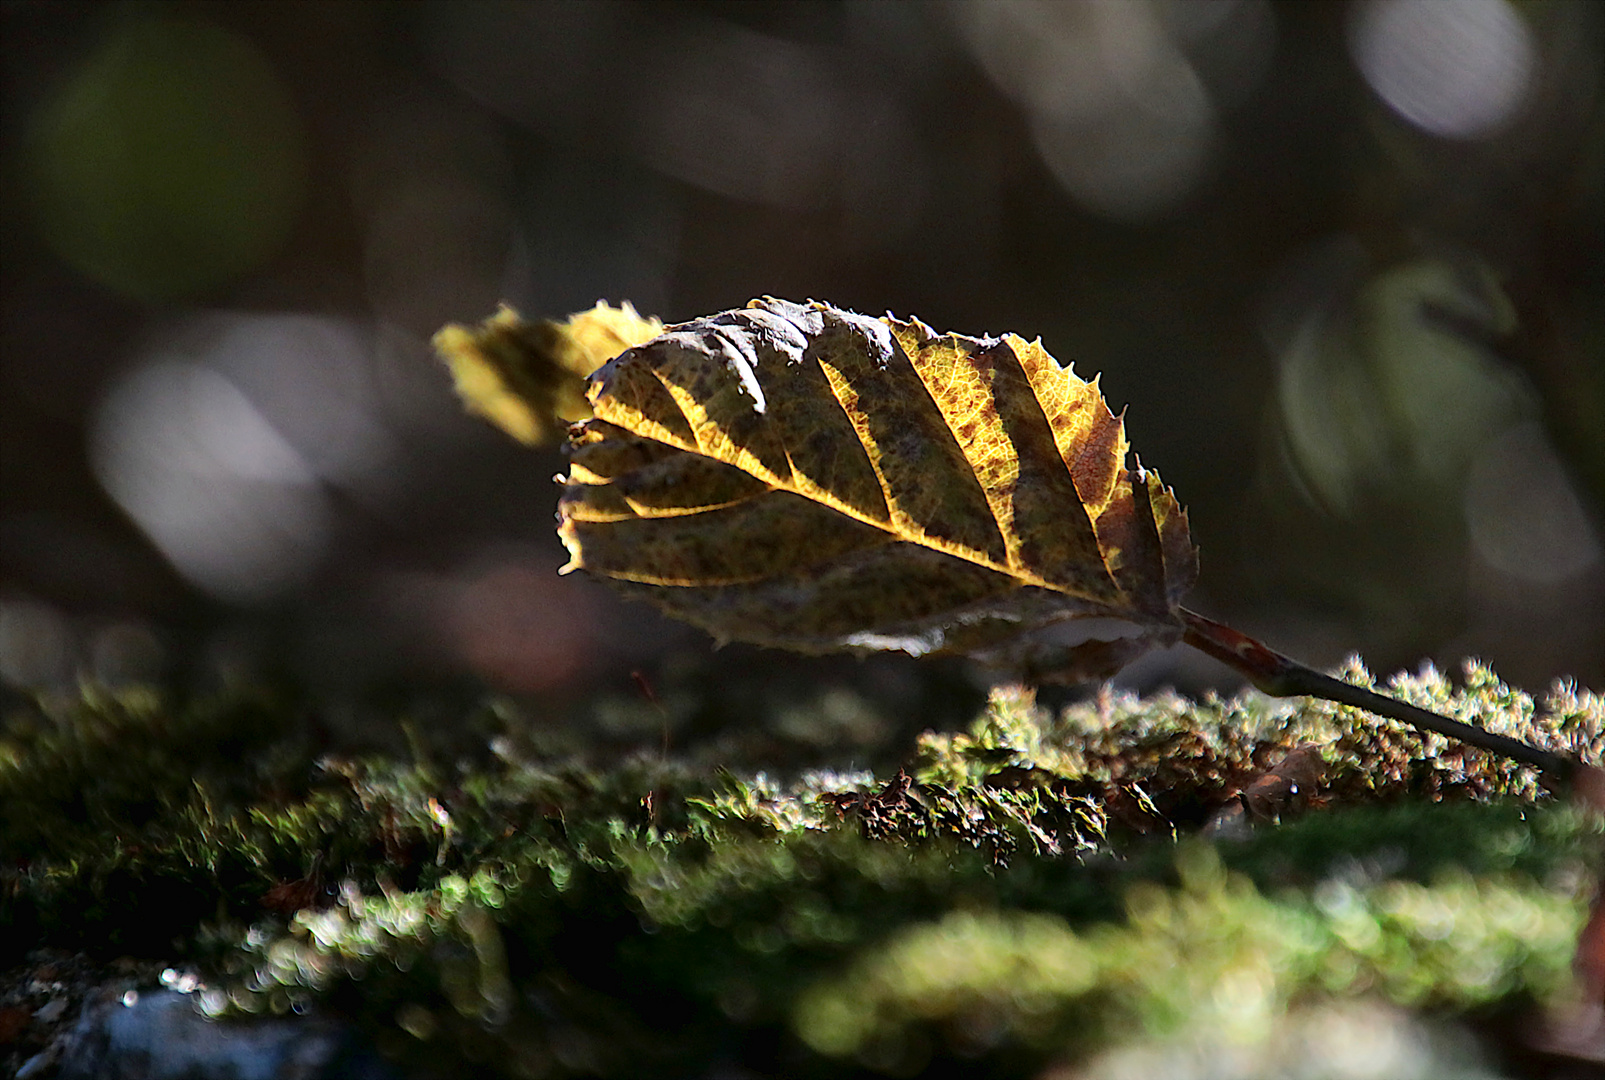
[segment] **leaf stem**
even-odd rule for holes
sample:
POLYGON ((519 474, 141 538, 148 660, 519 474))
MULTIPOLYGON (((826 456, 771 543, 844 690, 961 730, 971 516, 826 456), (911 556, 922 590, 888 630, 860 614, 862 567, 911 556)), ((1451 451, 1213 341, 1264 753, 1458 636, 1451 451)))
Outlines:
POLYGON ((1579 762, 1522 741, 1444 717, 1399 700, 1327 676, 1285 656, 1234 629, 1184 608, 1178 610, 1185 626, 1184 641, 1242 673, 1261 691, 1275 697, 1310 696, 1348 705, 1449 737, 1493 753, 1537 768, 1564 784, 1570 781, 1579 768, 1579 762))

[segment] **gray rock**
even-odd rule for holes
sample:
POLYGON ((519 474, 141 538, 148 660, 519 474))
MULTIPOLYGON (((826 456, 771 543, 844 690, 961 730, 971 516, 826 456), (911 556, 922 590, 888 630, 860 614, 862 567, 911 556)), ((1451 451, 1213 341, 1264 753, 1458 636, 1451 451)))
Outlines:
POLYGON ((366 1046, 349 1025, 328 1017, 268 1018, 226 1022, 210 1020, 195 1010, 191 996, 162 989, 91 1003, 60 1045, 58 1076, 63 1080, 400 1080, 401 1074, 366 1046))

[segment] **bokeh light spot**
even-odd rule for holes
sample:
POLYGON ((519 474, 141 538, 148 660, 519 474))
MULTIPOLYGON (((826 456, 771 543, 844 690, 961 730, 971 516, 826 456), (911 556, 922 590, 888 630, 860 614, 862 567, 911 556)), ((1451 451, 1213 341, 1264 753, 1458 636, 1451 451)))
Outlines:
POLYGON ((292 102, 266 60, 250 44, 220 28, 196 22, 147 18, 121 24, 88 56, 36 115, 28 166, 40 228, 53 250, 76 269, 117 291, 144 300, 163 300, 197 294, 252 269, 283 241, 301 203, 305 172, 303 137, 292 102))
POLYGON ((592 639, 592 616, 579 588, 555 575, 552 560, 534 557, 504 559, 464 577, 453 598, 450 615, 451 636, 461 656, 474 671, 503 689, 524 692, 546 691, 562 685, 584 666, 586 650, 592 639))
POLYGON ((1433 491, 1459 493, 1469 464, 1490 438, 1520 418, 1531 405, 1528 384, 1499 361, 1482 340, 1510 332, 1515 313, 1491 269, 1478 261, 1423 258, 1379 270, 1355 282, 1331 281, 1322 298, 1310 304, 1282 352, 1278 396, 1287 457, 1309 496, 1328 511, 1344 516, 1357 513, 1364 492, 1393 491, 1418 500, 1433 491))
POLYGON ((1451 138, 1476 138, 1489 134, 1509 121, 1521 107, 1533 78, 1536 57, 1531 34, 1508 0, 1372 0, 1356 9, 1350 37, 1353 58, 1374 92, 1404 119, 1430 133, 1451 138))
POLYGON ((65 680, 71 670, 74 648, 73 634, 65 618, 52 606, 26 600, 0 601, 0 682, 19 687, 36 687, 56 684, 65 680))
POLYGON ((1050 0, 976 0, 953 8, 960 34, 988 75, 1026 110, 1038 153, 1066 192, 1088 212, 1123 222, 1159 218, 1182 204, 1205 180, 1218 147, 1216 90, 1239 100, 1259 82, 1274 46, 1274 25, 1267 7, 1255 2, 1167 3, 1061 3, 1050 0), (1206 69, 1217 86, 1206 85, 1206 69))
POLYGON ((329 501, 305 461, 232 381, 206 366, 157 358, 114 386, 99 411, 90 454, 101 484, 143 530, 181 574, 216 596, 235 601, 263 600, 301 583, 324 553, 331 525, 329 501))
POLYGON ((1489 443, 1473 464, 1465 495, 1465 513, 1473 545, 1481 558, 1496 569, 1527 581, 1556 584, 1585 571, 1599 562, 1602 548, 1588 517, 1542 431, 1536 423, 1519 424, 1489 443))

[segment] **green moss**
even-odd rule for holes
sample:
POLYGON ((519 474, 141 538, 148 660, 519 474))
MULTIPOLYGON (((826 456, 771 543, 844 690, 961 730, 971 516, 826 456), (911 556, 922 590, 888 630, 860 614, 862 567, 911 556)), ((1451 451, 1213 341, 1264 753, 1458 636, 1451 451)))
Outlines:
MULTIPOLYGON (((424 1069, 494 1061, 503 1075, 692 1075, 720 1061, 796 1076, 975 1068, 1022 1076, 1055 1061, 1204 1028, 1242 1039, 1321 1002, 1372 998, 1456 1016, 1562 995, 1600 852, 1601 828, 1544 794, 1526 771, 1401 731, 1343 707, 1245 696, 1226 701, 1107 694, 1053 714, 1020 690, 1001 690, 965 733, 925 735, 906 774, 806 773, 784 780, 652 755, 597 765, 534 755, 514 711, 503 709, 488 752, 448 768, 417 732, 408 755, 317 756, 292 703, 243 696, 177 703, 144 693, 29 704, 9 717, 0 754, 0 936, 20 949, 45 942, 190 960, 204 975, 199 1001, 210 1013, 287 1011, 320 999, 359 1019, 387 1048, 424 1069), (1301 742, 1321 745, 1327 773, 1312 809, 1234 840, 1203 841, 1197 827, 1241 784, 1301 742)), ((1459 688, 1433 673, 1394 682, 1396 692, 1447 713, 1545 744, 1599 753, 1605 710, 1601 697, 1559 687, 1542 707, 1473 666, 1459 688)))
POLYGON ((1324 996, 1378 995, 1403 1004, 1465 1011, 1523 992, 1552 997, 1563 989, 1585 898, 1522 877, 1474 879, 1461 872, 1424 884, 1396 880, 1352 883, 1334 876, 1307 893, 1266 894, 1246 875, 1227 872, 1210 848, 1183 849, 1179 887, 1132 881, 1125 892, 1126 918, 1077 930, 1062 915, 998 907, 952 910, 938 919, 908 924, 806 989, 794 1004, 793 1021, 802 1039, 819 1052, 912 1073, 939 1051, 965 1055, 1004 1049, 1062 1053, 1067 1046, 1096 1049, 1134 1033, 1158 1041, 1186 1025, 1216 1030, 1241 1043, 1266 1030, 1295 1003, 1324 996))

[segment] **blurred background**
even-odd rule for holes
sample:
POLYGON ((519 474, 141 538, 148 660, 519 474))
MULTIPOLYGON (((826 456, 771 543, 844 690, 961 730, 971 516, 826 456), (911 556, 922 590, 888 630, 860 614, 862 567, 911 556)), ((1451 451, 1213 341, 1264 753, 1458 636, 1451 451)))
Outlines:
MULTIPOLYGON (((1187 503, 1204 570, 1193 604, 1320 666, 1358 650, 1378 672, 1476 654, 1535 692, 1557 676, 1605 686, 1605 107, 1605 6, 1561 0, 1189 0, 878 2, 81 3, 5 0, 3 18, 3 265, 0 269, 0 680, 13 689, 109 682, 286 678, 328 697, 486 685, 536 703, 648 699, 661 719, 594 714, 624 737, 684 713, 644 687, 735 672, 859 687, 812 711, 850 735, 887 710, 934 716, 931 669, 909 663, 823 662, 728 650, 558 568, 564 557, 551 529, 559 455, 531 453, 462 413, 427 343, 442 323, 479 321, 505 299, 533 318, 624 299, 673 323, 767 294, 920 317, 940 329, 1033 336, 1102 385, 1138 449, 1187 503)), ((1139 663, 1134 684, 1228 685, 1213 662, 1176 650, 1139 663)))

